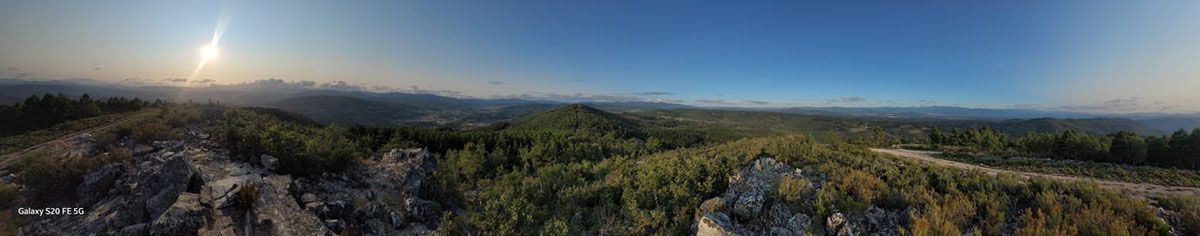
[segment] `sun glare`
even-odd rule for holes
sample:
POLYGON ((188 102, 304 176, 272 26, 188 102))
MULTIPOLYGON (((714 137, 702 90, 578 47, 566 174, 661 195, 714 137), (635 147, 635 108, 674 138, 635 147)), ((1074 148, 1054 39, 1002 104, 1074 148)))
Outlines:
POLYGON ((218 50, 215 46, 211 45, 207 45, 203 47, 202 47, 200 51, 202 59, 206 61, 215 59, 218 55, 219 54, 218 50))

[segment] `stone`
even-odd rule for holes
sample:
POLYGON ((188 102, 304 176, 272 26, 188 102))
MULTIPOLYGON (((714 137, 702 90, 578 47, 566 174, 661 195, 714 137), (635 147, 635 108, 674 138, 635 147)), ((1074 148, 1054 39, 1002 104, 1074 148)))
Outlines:
POLYGON ((764 201, 764 193, 759 191, 751 191, 753 192, 744 193, 738 196, 733 208, 733 212, 739 217, 750 218, 758 215, 762 208, 764 201))
POLYGON ((301 197, 301 203, 306 204, 312 203, 317 201, 319 200, 315 194, 311 193, 303 193, 301 197))
POLYGON ((264 168, 265 170, 269 171, 273 171, 277 168, 279 160, 276 158, 270 155, 263 154, 259 159, 261 164, 264 168))
POLYGON ((851 226, 848 221, 843 214, 839 212, 840 213, 835 213, 826 219, 826 229, 830 234, 840 236, 845 236, 854 235, 851 229, 851 226))
POLYGON ((149 226, 145 223, 136 224, 123 227, 120 231, 120 235, 145 235, 149 234, 149 226))
POLYGON ((807 215, 801 213, 797 213, 790 218, 789 219, 785 227, 789 230, 798 234, 802 233, 806 231, 810 228, 811 222, 811 218, 807 215))
POLYGON ((77 195, 80 196, 80 200, 82 203, 89 204, 99 200, 99 197, 103 196, 103 193, 107 193, 109 189, 113 187, 122 169, 118 168, 116 163, 101 167, 96 171, 88 174, 85 176, 83 181, 76 189, 77 195))
POLYGON ((726 210, 724 199, 719 197, 715 197, 717 198, 713 198, 703 201, 701 205, 697 211, 696 219, 702 218, 705 214, 715 212, 722 212, 726 210))
POLYGON ((206 223, 205 216, 210 213, 208 208, 201 206, 198 194, 190 193, 184 193, 179 195, 178 200, 159 216, 154 221, 150 229, 150 235, 195 235, 206 223))
POLYGON ((726 236, 741 235, 729 219, 724 213, 716 212, 714 213, 710 213, 703 216, 698 223, 696 235, 699 236, 726 236))
MULTIPOLYGON (((777 198, 768 196, 778 196, 775 185, 784 177, 804 179, 811 182, 813 186, 820 186, 823 180, 808 176, 802 171, 787 164, 766 157, 762 157, 744 166, 734 175, 730 177, 726 192, 717 197, 706 200, 696 209, 696 226, 697 234, 714 235, 799 235, 811 231, 811 217, 800 212, 800 207, 793 203, 784 202, 777 198)), ((805 191, 809 198, 818 191, 805 191)))
POLYGON ((151 146, 149 146, 141 144, 136 144, 133 149, 133 153, 136 155, 140 155, 148 153, 154 151, 154 148, 151 146))

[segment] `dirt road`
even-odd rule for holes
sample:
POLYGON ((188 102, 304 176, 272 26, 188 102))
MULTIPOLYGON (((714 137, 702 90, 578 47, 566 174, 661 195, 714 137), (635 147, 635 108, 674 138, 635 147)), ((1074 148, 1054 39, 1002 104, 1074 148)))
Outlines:
POLYGON ((92 133, 98 130, 105 129, 129 120, 133 117, 127 117, 110 123, 67 134, 51 140, 11 153, 0 155, 0 174, 7 174, 8 167, 14 162, 24 156, 34 151, 54 146, 58 143, 63 143, 70 139, 74 138, 86 133, 92 133))
POLYGON ((872 148, 871 151, 889 154, 931 163, 941 166, 964 169, 979 170, 991 175, 1003 174, 1010 174, 1026 178, 1040 177, 1062 181, 1078 181, 1093 182, 1104 188, 1126 192, 1138 196, 1146 198, 1153 196, 1172 194, 1184 194, 1200 196, 1200 188, 1165 186, 1152 184, 1123 182, 1081 177, 1066 176, 1045 174, 1039 173, 1015 171, 991 168, 965 163, 936 158, 932 156, 941 153, 932 151, 921 151, 902 149, 878 149, 872 148))

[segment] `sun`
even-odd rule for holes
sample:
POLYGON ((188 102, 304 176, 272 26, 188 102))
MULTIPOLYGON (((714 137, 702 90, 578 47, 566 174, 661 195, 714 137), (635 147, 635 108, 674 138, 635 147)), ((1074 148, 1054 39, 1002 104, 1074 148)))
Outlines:
POLYGON ((217 57, 219 53, 217 48, 213 45, 207 45, 203 47, 202 47, 200 51, 202 59, 206 61, 212 60, 216 58, 217 57))

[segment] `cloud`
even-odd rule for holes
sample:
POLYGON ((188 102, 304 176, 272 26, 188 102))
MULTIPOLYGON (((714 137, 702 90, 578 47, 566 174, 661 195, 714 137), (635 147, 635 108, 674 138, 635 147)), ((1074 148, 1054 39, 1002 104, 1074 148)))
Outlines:
POLYGON ((936 101, 928 100, 923 100, 925 99, 917 101, 917 104, 920 106, 929 106, 936 105, 937 103, 936 101))
POLYGON ((134 78, 128 78, 123 80, 125 83, 138 84, 155 84, 156 81, 150 79, 134 78))
POLYGON ((197 80, 189 82, 191 83, 195 83, 199 84, 212 83, 217 81, 210 79, 203 79, 201 80, 197 80))
POLYGON ((497 96, 495 98, 517 99, 540 100, 575 102, 583 102, 587 101, 598 102, 642 102, 647 100, 640 97, 634 96, 595 94, 584 94, 580 93, 572 94, 566 94, 547 92, 528 91, 523 93, 507 95, 497 96))
POLYGON ((698 100, 694 100, 694 102, 707 104, 726 105, 734 105, 737 103, 730 101, 718 99, 700 99, 698 100))
POLYGON ((499 85, 506 84, 506 82, 497 80, 490 80, 486 82, 491 85, 499 85))
POLYGON ((769 101, 753 100, 736 100, 714 99, 699 99, 691 101, 697 103, 714 105, 729 106, 758 106, 771 104, 773 103, 769 101))
POLYGON ((654 91, 647 91, 649 92, 645 92, 633 93, 633 95, 644 96, 660 96, 671 95, 675 94, 670 92, 654 91))
POLYGON ((1182 108, 1182 105, 1175 104, 1177 105, 1171 105, 1163 106, 1157 111, 1161 112, 1165 112, 1174 111, 1179 109, 1182 108))
POLYGON ((1099 104, 1087 105, 1068 105, 1060 106, 1059 109, 1074 111, 1086 111, 1109 112, 1130 112, 1137 111, 1144 107, 1141 103, 1140 98, 1136 97, 1124 99, 1113 99, 1107 100, 1099 104))
POLYGON ((856 96, 853 96, 849 97, 844 97, 836 99, 829 100, 828 103, 858 103, 866 101, 866 99, 862 97, 856 96))
POLYGON ((1042 106, 1038 104, 1027 103, 1025 104, 1017 104, 1009 106, 1009 108, 1015 109, 1034 110, 1039 110, 1043 108, 1042 106))
POLYGON ((29 72, 18 72, 14 77, 14 78, 19 79, 25 79, 33 77, 38 75, 37 73, 29 72))
POLYGON ((162 81, 173 83, 182 83, 187 82, 187 79, 185 78, 166 78, 162 81))

